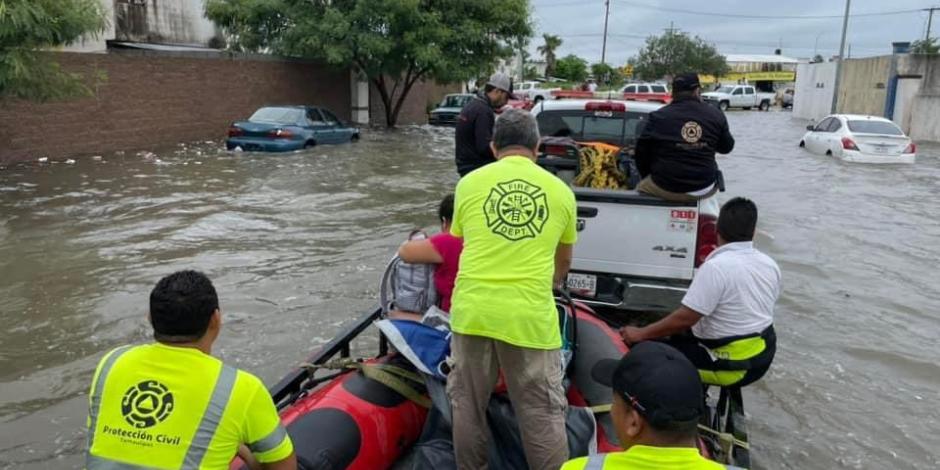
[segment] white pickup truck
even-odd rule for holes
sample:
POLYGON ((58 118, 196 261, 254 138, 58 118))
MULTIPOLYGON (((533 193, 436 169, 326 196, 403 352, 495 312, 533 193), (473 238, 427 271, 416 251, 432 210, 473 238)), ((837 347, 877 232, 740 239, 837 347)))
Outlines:
POLYGON ((562 89, 560 88, 548 88, 545 83, 534 81, 527 81, 514 86, 513 93, 522 98, 526 98, 530 101, 537 102, 544 100, 555 99, 552 93, 554 91, 562 89))
MULTIPOLYGON (((698 267, 717 245, 716 224, 719 207, 716 198, 690 203, 676 203, 631 191, 572 187, 576 196, 579 238, 575 246, 572 268, 568 278, 568 286, 574 296, 588 305, 635 311, 667 312, 677 308, 698 267)), ((541 101, 533 110, 543 136, 568 137, 581 142, 605 142, 631 151, 650 113, 663 105, 643 102, 588 100, 541 101)), ((541 148, 539 163, 569 182, 578 165, 577 152, 551 138, 541 148)))
POLYGON ((775 98, 775 94, 758 92, 753 86, 747 85, 729 85, 723 86, 714 91, 702 93, 702 97, 705 102, 715 105, 724 111, 730 108, 741 108, 748 110, 755 107, 763 111, 769 110, 775 98))

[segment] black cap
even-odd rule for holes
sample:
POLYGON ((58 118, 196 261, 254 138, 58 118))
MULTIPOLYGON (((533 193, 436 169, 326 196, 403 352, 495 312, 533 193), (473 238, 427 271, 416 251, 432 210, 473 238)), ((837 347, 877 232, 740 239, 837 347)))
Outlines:
POLYGON ((674 92, 677 91, 691 91, 700 87, 700 84, 698 74, 694 73, 684 73, 686 74, 681 74, 674 77, 672 87, 674 92))
POLYGON ((655 428, 663 428, 674 422, 684 422, 699 419, 704 412, 704 399, 702 386, 697 369, 681 352, 670 346, 660 342, 648 341, 637 343, 621 360, 607 359, 599 361, 592 369, 592 377, 596 381, 611 388, 636 409, 655 428))

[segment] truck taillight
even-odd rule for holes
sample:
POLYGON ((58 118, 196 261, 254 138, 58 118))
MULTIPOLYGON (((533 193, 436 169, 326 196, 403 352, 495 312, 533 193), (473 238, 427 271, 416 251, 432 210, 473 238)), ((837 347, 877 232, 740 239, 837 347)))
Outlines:
POLYGON ((230 137, 235 137, 243 135, 244 131, 242 129, 234 125, 229 127, 227 134, 230 137))
POLYGON ((696 247, 695 264, 696 268, 700 267, 711 253, 716 249, 718 244, 717 229, 717 217, 713 215, 700 213, 698 223, 698 230, 696 247))
POLYGON ((842 146, 844 150, 850 150, 857 151, 859 150, 856 144, 851 138, 847 137, 843 137, 841 140, 842 146))
POLYGON ((294 134, 287 130, 279 129, 275 129, 277 130, 272 130, 268 132, 268 136, 274 138, 285 139, 289 139, 293 138, 294 134))
POLYGON ((585 104, 585 111, 601 111, 620 112, 624 112, 626 108, 624 103, 620 103, 609 101, 605 102, 589 102, 585 104))
POLYGON ((906 154, 911 154, 916 153, 916 144, 912 142, 906 147, 906 148, 903 153, 906 154))

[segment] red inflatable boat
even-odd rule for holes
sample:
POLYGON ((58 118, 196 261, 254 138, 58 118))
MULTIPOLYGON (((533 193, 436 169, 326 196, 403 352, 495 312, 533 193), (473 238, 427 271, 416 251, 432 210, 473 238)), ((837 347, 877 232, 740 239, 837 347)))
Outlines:
MULTIPOLYGON (((370 366, 386 367, 397 370, 407 370, 408 364, 400 355, 389 353, 386 339, 379 335, 377 355, 353 363, 357 367, 334 370, 321 366, 340 363, 350 356, 351 343, 365 333, 381 315, 381 309, 362 317, 309 359, 310 366, 294 370, 270 390, 293 442, 299 468, 306 470, 322 469, 378 470, 393 468, 404 459, 421 434, 428 416, 426 399, 425 390, 415 383, 411 394, 395 391, 401 388, 367 373, 370 366)), ((591 380, 590 371, 594 363, 603 358, 619 358, 628 351, 616 331, 585 305, 575 304, 559 309, 577 321, 573 323, 577 348, 568 370, 568 401, 573 406, 592 407, 611 404, 611 390, 591 380)), ((611 420, 605 412, 597 415, 597 450, 602 453, 619 450, 611 420)), ((243 468, 242 462, 235 460, 231 469, 243 468)))

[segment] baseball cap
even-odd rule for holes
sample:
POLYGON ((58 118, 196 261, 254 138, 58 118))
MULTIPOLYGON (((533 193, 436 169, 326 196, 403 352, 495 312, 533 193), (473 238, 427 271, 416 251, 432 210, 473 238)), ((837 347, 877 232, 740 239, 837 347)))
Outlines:
POLYGON ((509 76, 503 73, 497 72, 492 75, 487 82, 487 85, 489 85, 507 92, 512 95, 512 82, 509 76))
POLYGON ((681 352, 666 344, 653 341, 636 343, 621 360, 605 359, 597 362, 591 372, 595 381, 610 387, 630 404, 651 424, 654 429, 666 427, 669 423, 689 421, 700 418, 704 412, 704 399, 702 386, 697 369, 681 352))
POLYGON ((686 73, 675 76, 673 80, 673 91, 690 91, 700 87, 700 84, 698 74, 694 73, 686 73))

